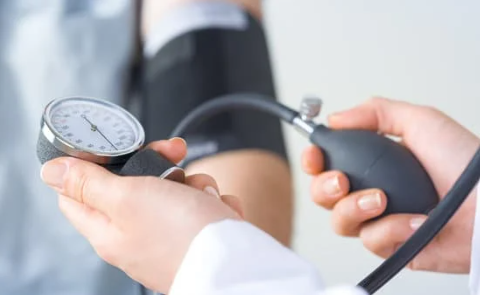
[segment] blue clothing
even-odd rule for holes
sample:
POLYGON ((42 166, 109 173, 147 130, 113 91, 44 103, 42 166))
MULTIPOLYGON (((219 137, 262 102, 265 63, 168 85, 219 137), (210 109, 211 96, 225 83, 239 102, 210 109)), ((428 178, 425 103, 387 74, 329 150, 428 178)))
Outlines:
POLYGON ((39 178, 40 165, 35 153, 40 117, 43 107, 53 98, 78 95, 105 98, 120 104, 124 96, 130 62, 134 53, 135 17, 133 0, 0 0, 0 127, 0 239, 0 294, 17 295, 131 295, 142 294, 141 287, 122 272, 102 261, 83 237, 71 226, 58 209, 56 195, 39 178))

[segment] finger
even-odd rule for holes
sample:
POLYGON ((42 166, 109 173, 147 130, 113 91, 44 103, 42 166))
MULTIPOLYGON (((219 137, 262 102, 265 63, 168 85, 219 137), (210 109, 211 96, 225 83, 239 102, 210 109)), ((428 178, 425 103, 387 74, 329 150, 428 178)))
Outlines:
POLYGON ((210 195, 214 196, 215 197, 220 198, 220 192, 217 184, 215 180, 210 176, 206 174, 195 174, 187 177, 185 183, 187 185, 203 191, 210 195))
POLYGON ((113 206, 117 203, 121 196, 130 191, 129 182, 125 179, 120 181, 119 177, 111 173, 99 165, 73 158, 58 158, 44 164, 41 171, 41 176, 44 182, 62 195, 69 197, 78 202, 84 204, 109 216, 109 212, 113 206))
POLYGON ((186 155, 187 151, 187 145, 184 139, 180 138, 173 138, 169 140, 164 140, 156 141, 151 143, 146 147, 154 150, 158 153, 162 155, 174 163, 178 163, 184 159, 186 155))
POLYGON ((348 194, 350 185, 347 177, 342 173, 338 171, 330 171, 321 174, 314 178, 311 184, 311 191, 312 199, 316 204, 321 206, 327 209, 332 209, 337 202, 348 194))
POLYGON ((377 255, 383 258, 389 258, 398 248, 401 245, 410 238, 415 231, 423 224, 427 217, 422 215, 415 215, 400 214, 396 215, 391 215, 365 225, 362 228, 359 235, 365 247, 377 255))
POLYGON ((361 227, 364 222, 375 217, 377 217, 383 213, 386 207, 386 198, 383 192, 376 189, 370 189, 368 190, 358 191, 343 198, 335 205, 332 214, 332 219, 333 227, 336 233, 343 236, 358 236, 361 227))
POLYGON ((227 205, 234 211, 243 219, 244 218, 244 214, 242 206, 240 199, 234 196, 228 195, 220 195, 219 189, 217 184, 215 180, 211 176, 204 174, 198 174, 189 176, 186 180, 186 184, 197 189, 202 190, 208 194, 215 197, 220 199, 224 203, 227 205))
POLYGON ((329 116, 329 124, 332 128, 339 129, 366 129, 397 136, 403 136, 407 127, 415 123, 412 119, 419 117, 415 115, 418 113, 419 107, 406 102, 390 100, 390 99, 376 97, 371 99, 364 103, 352 109, 338 113, 329 116))
POLYGON ((302 168, 304 172, 311 175, 315 175, 321 173, 324 168, 324 162, 322 153, 320 149, 315 146, 311 145, 313 146, 308 147, 303 151, 301 159, 302 164, 302 168))
POLYGON ((186 184, 197 189, 202 190, 208 194, 215 197, 220 199, 224 203, 227 205, 234 211, 243 219, 244 215, 243 208, 240 199, 234 196, 228 195, 220 195, 218 185, 214 179, 210 176, 206 174, 197 174, 186 177, 186 184))
POLYGON ((240 198, 234 196, 228 195, 224 195, 220 197, 221 201, 227 205, 234 211, 243 219, 245 218, 244 213, 244 212, 240 198))
POLYGON ((111 226, 109 218, 103 214, 91 208, 68 197, 59 194, 58 201, 58 205, 61 211, 78 232, 90 241, 97 241, 107 236, 111 226))

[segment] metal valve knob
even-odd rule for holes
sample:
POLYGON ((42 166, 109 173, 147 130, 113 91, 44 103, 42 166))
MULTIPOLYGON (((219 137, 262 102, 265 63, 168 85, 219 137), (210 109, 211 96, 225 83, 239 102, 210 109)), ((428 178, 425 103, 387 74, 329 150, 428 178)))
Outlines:
POLYGON ((314 97, 307 97, 302 100, 299 111, 302 120, 307 121, 311 121, 319 115, 322 107, 322 101, 320 98, 314 97))

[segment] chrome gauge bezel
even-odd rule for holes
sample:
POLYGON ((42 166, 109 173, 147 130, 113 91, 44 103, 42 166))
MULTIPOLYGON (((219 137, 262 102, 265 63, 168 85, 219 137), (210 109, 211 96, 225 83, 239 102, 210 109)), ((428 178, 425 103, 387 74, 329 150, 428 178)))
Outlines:
POLYGON ((68 97, 66 98, 59 98, 52 101, 46 106, 42 115, 41 126, 41 132, 45 137, 55 148, 69 156, 71 156, 92 162, 105 165, 108 164, 119 164, 124 163, 136 152, 143 147, 145 140, 145 133, 143 128, 139 121, 129 112, 123 108, 115 104, 105 100, 88 97, 68 97), (120 112, 122 116, 129 120, 137 136, 135 142, 127 149, 123 149, 119 151, 114 151, 102 152, 78 146, 65 139, 64 136, 57 132, 51 121, 51 112, 56 106, 67 101, 73 101, 78 102, 86 102, 103 105, 103 106, 111 109, 115 112, 120 112))

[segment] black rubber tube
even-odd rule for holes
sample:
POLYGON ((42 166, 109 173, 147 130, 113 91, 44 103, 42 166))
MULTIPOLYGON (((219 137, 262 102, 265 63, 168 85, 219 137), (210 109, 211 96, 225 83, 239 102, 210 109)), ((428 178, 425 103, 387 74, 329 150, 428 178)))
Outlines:
POLYGON ((474 156, 472 160, 454 185, 437 207, 431 212, 428 218, 420 228, 415 232, 413 236, 390 257, 369 275, 358 284, 370 294, 373 294, 383 286, 409 263, 421 250, 425 248, 448 222, 463 203, 480 179, 480 147, 474 156))
POLYGON ((199 125, 200 123, 219 113, 244 109, 250 109, 264 112, 273 116, 281 119, 288 123, 292 123, 293 119, 298 116, 299 113, 279 103, 267 96, 250 93, 243 93, 241 94, 234 94, 222 96, 204 103, 195 109, 184 118, 177 126, 171 134, 170 138, 182 136, 191 126, 199 125))
MULTIPOLYGON (((428 219, 423 224, 405 244, 401 247, 389 258, 357 285, 366 290, 369 294, 373 294, 388 282, 410 262, 419 252, 425 248, 448 222, 463 203, 477 183, 480 177, 480 147, 469 164, 452 188, 434 210, 430 212, 428 219)), ((182 120, 172 133, 172 137, 182 136, 186 132, 189 127, 199 124, 212 116, 221 112, 232 111, 240 109, 252 109, 264 112, 279 118, 291 124, 293 119, 298 116, 297 112, 272 100, 260 95, 254 94, 237 94, 224 96, 210 101, 201 105, 182 120)))

